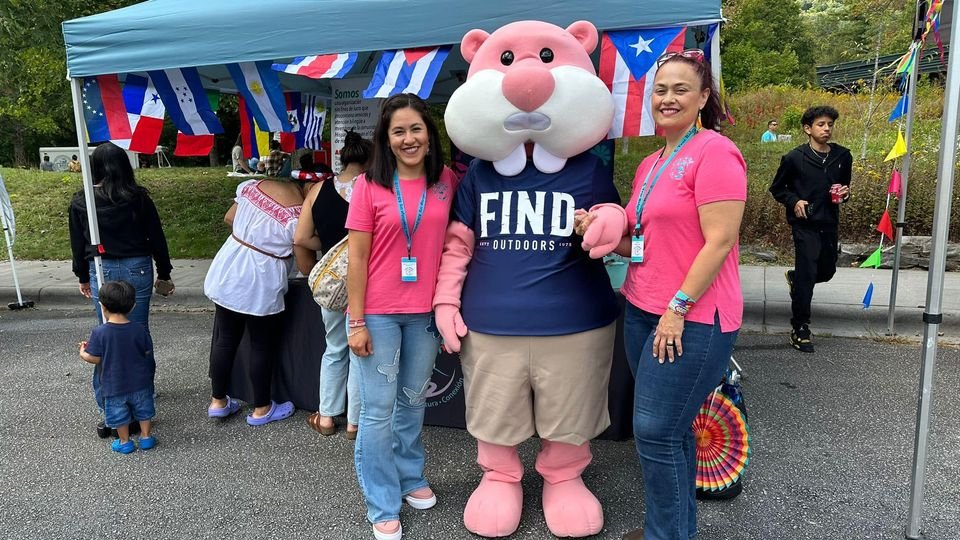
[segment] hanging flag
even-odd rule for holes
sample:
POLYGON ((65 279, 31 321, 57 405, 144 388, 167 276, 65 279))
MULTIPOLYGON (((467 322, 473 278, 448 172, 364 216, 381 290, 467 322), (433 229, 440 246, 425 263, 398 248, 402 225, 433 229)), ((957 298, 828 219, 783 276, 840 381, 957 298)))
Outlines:
POLYGON ((303 115, 301 129, 298 133, 298 137, 302 137, 301 147, 309 148, 319 151, 323 149, 322 144, 322 138, 324 127, 326 112, 323 106, 323 103, 319 97, 312 95, 306 95, 303 101, 303 115))
POLYGON ((306 56, 297 57, 289 64, 275 63, 271 66, 273 70, 317 79, 330 78, 338 79, 344 77, 354 65, 358 56, 357 52, 337 54, 306 56))
POLYGON ((711 68, 711 72, 718 88, 720 103, 727 122, 731 125, 735 125, 735 121, 730 109, 724 82, 722 75, 721 65, 719 23, 714 23, 708 27, 708 35, 704 49, 705 58, 711 68))
POLYGON ((16 225, 14 211, 13 213, 12 203, 4 183, 1 175, 0 177, 0 218, 2 218, 2 224, 7 230, 9 234, 8 240, 10 248, 14 245, 16 236, 16 225))
POLYGON ((280 133, 280 142, 282 151, 288 153, 293 153, 296 149, 303 148, 303 139, 301 131, 302 116, 301 97, 301 92, 285 92, 284 95, 286 106, 286 110, 291 127, 291 133, 284 132, 280 133))
POLYGON ((885 210, 877 227, 876 230, 884 235, 891 240, 894 240, 894 228, 891 219, 887 210, 885 210))
POLYGON ((879 268, 882 262, 882 250, 879 246, 864 262, 860 264, 860 268, 870 267, 879 268))
POLYGON ((906 114, 908 106, 908 94, 904 93, 899 100, 897 104, 891 113, 888 119, 888 122, 892 122, 906 114))
POLYGON ((258 126, 261 130, 275 132, 288 132, 292 130, 287 114, 287 110, 277 74, 270 67, 270 62, 246 62, 226 65, 240 93, 244 98, 248 107, 258 126))
POLYGON ((444 61, 452 47, 447 46, 385 51, 381 56, 370 84, 363 94, 364 99, 384 98, 401 93, 413 93, 424 99, 428 98, 444 61))
POLYGON ((189 135, 223 134, 223 129, 210 104, 196 68, 180 68, 148 72, 150 78, 153 83, 175 126, 182 132, 189 135))
POLYGON ((902 197, 902 181, 901 174, 898 170, 894 169, 892 172, 890 182, 887 193, 891 194, 895 194, 898 199, 902 197))
POLYGON ((120 84, 116 74, 111 74, 83 78, 82 91, 83 112, 90 142, 102 142, 110 140, 129 140, 132 134, 120 84))
POLYGON ((238 106, 243 154, 246 159, 258 158, 269 153, 269 132, 265 132, 258 129, 242 96, 238 96, 238 106))
POLYGON ((178 131, 177 136, 177 141, 174 153, 175 156, 204 156, 209 155, 213 148, 214 142, 214 135, 210 134, 202 135, 188 135, 178 131))
POLYGON ((132 135, 130 139, 114 140, 115 144, 131 151, 150 154, 155 153, 163 127, 165 108, 161 99, 154 86, 148 77, 130 74, 126 77, 122 93, 132 135))
POLYGON ((683 50, 685 28, 652 28, 646 29, 605 32, 602 37, 599 75, 613 95, 615 107, 614 118, 608 138, 648 135, 655 134, 655 126, 650 108, 653 78, 657 68, 656 61, 666 52, 683 50))
POLYGON ((871 305, 874 288, 874 283, 871 281, 868 286, 862 301, 863 309, 868 309, 871 305))
POLYGON ((890 151, 884 161, 884 162, 893 160, 899 158, 903 156, 907 153, 906 143, 902 135, 902 131, 898 130, 898 137, 896 142, 894 146, 890 151))

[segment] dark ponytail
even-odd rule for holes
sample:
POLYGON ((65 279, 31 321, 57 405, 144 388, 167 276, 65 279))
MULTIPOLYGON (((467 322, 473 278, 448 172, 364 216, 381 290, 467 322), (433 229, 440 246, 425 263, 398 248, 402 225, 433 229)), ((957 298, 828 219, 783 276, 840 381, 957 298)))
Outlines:
POLYGON ((676 54, 666 59, 658 68, 659 69, 668 63, 679 62, 689 66, 696 72, 701 84, 700 90, 709 89, 709 97, 700 112, 700 119, 703 127, 716 131, 721 131, 721 122, 727 118, 720 101, 719 92, 715 84, 710 65, 702 60, 687 57, 680 54, 676 54))

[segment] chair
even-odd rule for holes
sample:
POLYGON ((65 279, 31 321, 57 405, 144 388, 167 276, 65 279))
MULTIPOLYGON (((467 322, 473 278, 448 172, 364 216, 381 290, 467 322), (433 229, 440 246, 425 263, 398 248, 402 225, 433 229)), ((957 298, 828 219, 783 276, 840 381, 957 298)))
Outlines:
POLYGON ((155 155, 157 159, 158 164, 158 168, 164 168, 162 167, 172 168, 172 165, 168 158, 166 153, 168 149, 164 146, 158 145, 155 151, 155 155))

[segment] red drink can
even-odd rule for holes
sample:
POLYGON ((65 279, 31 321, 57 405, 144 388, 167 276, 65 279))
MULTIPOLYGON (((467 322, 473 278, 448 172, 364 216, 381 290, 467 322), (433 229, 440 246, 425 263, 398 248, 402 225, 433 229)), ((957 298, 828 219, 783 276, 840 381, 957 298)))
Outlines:
POLYGON ((830 190, 831 200, 833 204, 839 204, 843 202, 843 196, 840 194, 841 184, 832 184, 830 190))

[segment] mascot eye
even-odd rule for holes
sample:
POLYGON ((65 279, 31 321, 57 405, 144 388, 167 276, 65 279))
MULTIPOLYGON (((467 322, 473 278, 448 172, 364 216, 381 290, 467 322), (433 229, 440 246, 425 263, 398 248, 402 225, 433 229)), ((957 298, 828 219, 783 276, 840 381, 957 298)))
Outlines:
POLYGON ((548 48, 545 48, 541 50, 539 55, 542 62, 547 63, 551 63, 554 59, 554 54, 552 50, 548 48))
POLYGON ((503 65, 507 66, 511 65, 514 61, 514 55, 512 51, 507 50, 502 53, 500 60, 503 65))

